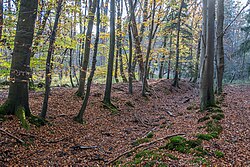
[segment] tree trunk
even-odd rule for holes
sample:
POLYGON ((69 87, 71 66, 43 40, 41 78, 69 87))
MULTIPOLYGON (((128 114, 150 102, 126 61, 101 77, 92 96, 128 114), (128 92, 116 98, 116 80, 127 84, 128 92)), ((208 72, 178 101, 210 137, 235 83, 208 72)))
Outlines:
POLYGON ((44 118, 46 117, 47 110, 48 106, 48 102, 50 90, 51 79, 51 65, 52 67, 51 63, 52 55, 54 51, 54 46, 56 35, 59 19, 61 12, 63 0, 58 0, 58 5, 56 10, 56 14, 55 21, 53 27, 52 33, 50 39, 48 53, 47 52, 46 67, 45 88, 45 94, 43 102, 42 110, 40 114, 41 117, 44 118))
MULTIPOLYGON (((207 0, 203 0, 202 16, 203 20, 202 21, 202 32, 201 45, 201 49, 200 64, 200 77, 199 77, 201 80, 201 76, 204 69, 204 65, 206 52, 206 45, 207 29, 207 0)), ((202 84, 201 82, 203 81, 200 81, 200 85, 202 84)))
MULTIPOLYGON (((140 73, 140 79, 141 81, 143 79, 144 69, 145 71, 144 67, 143 56, 141 48, 140 36, 139 36, 136 22, 134 9, 134 5, 132 1, 133 0, 129 0, 129 8, 131 23, 132 23, 131 26, 134 39, 135 43, 135 52, 137 57, 138 57, 140 73)), ((132 68, 132 72, 136 69, 132 68)))
POLYGON ((94 51, 93 55, 91 71, 89 77, 88 77, 86 93, 84 98, 82 106, 78 114, 74 119, 76 121, 80 123, 84 123, 83 116, 87 106, 91 88, 92 80, 94 76, 96 68, 97 57, 98 47, 99 38, 100 28, 100 21, 101 23, 100 16, 100 9, 99 4, 100 4, 99 0, 97 0, 97 18, 96 33, 96 37, 94 45, 94 51))
POLYGON ((131 27, 131 23, 129 21, 128 28, 129 44, 129 60, 128 67, 129 83, 129 93, 132 94, 133 92, 133 87, 132 83, 133 79, 132 68, 132 51, 133 53, 132 48, 133 50, 132 46, 133 46, 131 27))
POLYGON ((76 94, 80 97, 83 97, 84 93, 85 82, 87 73, 88 64, 89 62, 90 48, 92 32, 94 21, 94 16, 96 9, 96 1, 98 0, 93 0, 93 4, 90 7, 88 17, 88 24, 86 36, 85 41, 84 52, 84 56, 83 61, 81 67, 80 73, 79 84, 78 90, 76 94))
POLYGON ((215 25, 215 0, 209 0, 208 3, 207 27, 206 46, 206 54, 204 62, 204 69, 202 72, 200 96, 201 96, 201 104, 200 106, 202 111, 206 109, 207 107, 216 105, 215 104, 214 93, 213 85, 214 67, 214 53, 215 45, 214 47, 215 33, 214 27, 215 25))
POLYGON ((218 0, 217 15, 217 45, 216 49, 217 65, 217 93, 220 94, 222 93, 222 85, 224 69, 224 52, 223 41, 224 35, 220 35, 223 34, 223 30, 224 14, 224 0, 218 0))
POLYGON ((200 34, 200 38, 199 38, 197 47, 196 58, 195 65, 194 74, 194 78, 192 82, 195 83, 196 83, 198 78, 199 72, 199 62, 200 56, 201 46, 202 34, 200 34))
POLYGON ((10 80, 10 84, 8 98, 6 102, 0 107, 0 114, 5 114, 12 115, 16 114, 21 120, 23 125, 25 128, 27 124, 25 120, 25 116, 31 116, 29 105, 28 88, 29 78, 31 77, 30 68, 30 60, 32 43, 34 32, 35 22, 37 14, 38 0, 21 0, 20 4, 20 8, 18 18, 16 29, 16 34, 14 42, 14 48, 12 60, 11 65, 10 80))
MULTIPOLYGON (((145 31, 146 23, 148 19, 148 0, 144 0, 143 9, 143 17, 140 29, 139 39, 140 43, 142 43, 144 31, 145 31)), ((135 70, 134 70, 137 64, 138 58, 140 57, 136 56, 135 55, 132 66, 133 71, 132 72, 134 77, 135 75, 135 70)))
POLYGON ((112 80, 113 64, 114 60, 115 42, 115 0, 111 0, 110 3, 110 44, 109 53, 108 66, 106 81, 105 93, 103 102, 107 105, 112 106, 111 100, 111 96, 112 80))
POLYGON ((3 22, 3 0, 0 0, 0 42, 2 38, 2 34, 3 22))
MULTIPOLYGON (((165 58, 165 53, 163 53, 163 55, 160 61, 159 76, 160 80, 162 78, 164 74, 164 70, 165 58)), ((163 47, 164 48, 166 48, 167 40, 167 36, 164 36, 163 47)))
POLYGON ((179 79, 179 75, 178 77, 180 69, 179 66, 179 45, 180 33, 181 19, 181 15, 184 4, 184 0, 182 0, 181 3, 178 15, 177 30, 177 34, 176 41, 177 39, 176 46, 176 58, 175 73, 174 81, 172 85, 175 87, 179 87, 178 81, 179 79))
POLYGON ((142 92, 142 96, 146 96, 146 90, 147 84, 146 86, 147 81, 148 71, 148 66, 149 60, 151 49, 153 34, 154 24, 155 8, 156 4, 155 0, 153 0, 152 11, 151 26, 149 36, 149 41, 147 51, 146 58, 145 67, 144 74, 143 83, 142 92))
MULTIPOLYGON (((172 50, 173 36, 173 31, 171 28, 170 36, 169 40, 170 38, 169 47, 169 53, 168 64, 167 79, 170 79, 171 65, 172 54, 172 50)), ((172 29, 172 26, 171 27, 172 29)))
POLYGON ((70 60, 69 58, 69 64, 70 72, 69 70, 70 75, 69 73, 70 77, 71 86, 74 88, 73 78, 72 73, 72 58, 73 54, 71 53, 73 53, 73 49, 71 47, 69 56, 70 60))

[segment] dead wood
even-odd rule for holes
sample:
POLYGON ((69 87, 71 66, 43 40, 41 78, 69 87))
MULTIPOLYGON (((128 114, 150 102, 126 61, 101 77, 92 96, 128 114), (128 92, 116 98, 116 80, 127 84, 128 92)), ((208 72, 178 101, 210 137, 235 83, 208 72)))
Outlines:
POLYGON ((24 142, 25 144, 25 142, 17 137, 6 131, 2 129, 0 129, 0 131, 15 139, 19 142, 23 144, 24 142))
POLYGON ((114 162, 120 158, 121 157, 138 149, 142 147, 150 145, 159 141, 167 139, 171 137, 183 135, 186 135, 183 133, 178 133, 180 134, 175 134, 164 136, 166 137, 159 138, 150 142, 141 144, 123 153, 116 157, 112 160, 107 163, 107 165, 108 165, 114 162))

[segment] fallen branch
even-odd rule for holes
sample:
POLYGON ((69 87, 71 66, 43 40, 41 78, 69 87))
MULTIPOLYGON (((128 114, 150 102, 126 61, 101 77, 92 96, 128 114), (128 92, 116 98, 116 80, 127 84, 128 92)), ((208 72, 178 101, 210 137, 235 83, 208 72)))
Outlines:
POLYGON ((116 157, 112 160, 105 164, 108 165, 114 162, 120 158, 121 157, 138 149, 142 147, 150 145, 157 142, 161 140, 164 140, 168 138, 176 136, 185 135, 184 133, 178 133, 180 134, 175 134, 164 136, 166 137, 159 138, 150 142, 141 144, 123 153, 116 157))
POLYGON ((99 147, 97 146, 84 146, 78 145, 70 147, 70 148, 74 150, 83 149, 94 149, 99 147))
POLYGON ((2 129, 0 129, 0 131, 15 139, 19 142, 23 144, 24 142, 25 144, 25 142, 17 137, 6 131, 2 129))

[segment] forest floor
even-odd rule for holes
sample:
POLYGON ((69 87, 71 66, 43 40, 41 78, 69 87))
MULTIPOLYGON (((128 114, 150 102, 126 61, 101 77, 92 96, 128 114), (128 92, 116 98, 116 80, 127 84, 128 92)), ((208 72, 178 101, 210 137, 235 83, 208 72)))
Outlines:
MULTIPOLYGON (((82 103, 81 99, 74 96, 76 89, 62 88, 52 88, 47 115, 48 124, 39 128, 31 124, 31 129, 27 131, 21 127, 17 118, 13 116, 7 116, 7 121, 0 120, 0 129, 11 134, 26 142, 22 143, 0 131, 0 166, 63 166, 67 165, 86 166, 119 166, 118 163, 127 166, 165 166, 204 166, 208 165, 217 166, 250 166, 250 85, 231 85, 225 86, 225 97, 221 105, 225 118, 219 122, 223 129, 219 137, 206 141, 202 141, 202 148, 208 152, 206 154, 199 156, 191 152, 185 153, 181 153, 177 151, 161 148, 169 142, 169 139, 163 139, 150 144, 145 144, 169 135, 183 133, 186 139, 196 139, 196 135, 205 133, 204 122, 198 122, 198 120, 207 114, 199 112, 198 105, 199 103, 198 90, 196 86, 184 81, 180 81, 180 89, 171 86, 171 80, 150 80, 150 92, 147 97, 141 97, 141 83, 134 81, 134 95, 129 95, 127 85, 123 83, 113 85, 113 91, 112 96, 113 102, 118 108, 119 112, 112 112, 103 106, 102 101, 104 89, 104 85, 98 84, 93 85, 91 95, 87 109, 84 116, 86 124, 82 125, 73 121, 73 117, 77 115, 82 103), (115 163, 107 164, 118 156, 142 143, 145 145, 118 158, 115 163)), ((30 106, 33 114, 38 115, 41 109, 43 98, 43 92, 30 92, 30 106)), ((6 100, 7 95, 6 91, 0 91, 0 105, 6 100)))

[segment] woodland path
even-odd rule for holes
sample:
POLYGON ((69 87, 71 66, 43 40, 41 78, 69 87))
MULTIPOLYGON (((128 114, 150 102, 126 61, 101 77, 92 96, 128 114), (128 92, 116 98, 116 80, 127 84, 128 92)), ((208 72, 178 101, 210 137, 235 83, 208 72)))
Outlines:
MULTIPOLYGON (((76 89, 56 88, 52 90, 49 104, 48 119, 51 124, 38 128, 32 125, 30 131, 25 131, 20 125, 15 117, 9 116, 7 121, 0 122, 0 127, 10 133, 15 135, 26 142, 25 146, 21 144, 14 139, 4 134, 0 133, 0 163, 7 166, 18 164, 22 166, 27 165, 33 166, 46 164, 52 166, 73 164, 87 166, 103 166, 118 155, 132 148, 132 143, 138 139, 143 138, 148 132, 152 131, 154 135, 151 141, 167 135, 178 133, 185 133, 187 138, 193 139, 195 134, 204 132, 204 129, 198 128, 203 125, 196 121, 205 114, 198 112, 198 89, 186 82, 180 82, 181 89, 176 89, 171 86, 171 80, 150 81, 151 91, 147 98, 142 98, 140 93, 141 85, 138 81, 134 83, 134 95, 127 94, 127 84, 114 84, 112 96, 114 104, 118 106, 120 110, 118 113, 111 113, 108 109, 104 108, 101 102, 103 95, 104 86, 99 84, 95 84, 92 90, 89 104, 85 115, 86 125, 77 124, 72 120, 79 110, 82 101, 73 95, 76 89), (193 110, 186 110, 192 105, 193 110), (91 148, 81 147, 82 146, 91 146, 91 148)), ((219 148, 225 153, 225 157, 221 159, 217 159, 211 156, 207 157, 211 164, 215 165, 238 166, 250 166, 250 152, 250 86, 226 86, 225 90, 226 96, 222 106, 226 118, 220 122, 223 127, 223 131, 219 139, 204 143, 204 147, 211 149, 219 148)), ((179 160, 165 159, 165 163, 170 164, 170 166, 200 166, 189 162, 193 159, 192 155, 170 151, 168 152, 179 158, 179 160)), ((32 92, 30 100, 31 108, 34 114, 38 114, 41 108, 43 96, 42 93, 36 93, 32 92)), ((147 147, 147 149, 153 149, 163 145, 167 141, 161 141, 147 147)), ((123 162, 129 161, 133 156, 128 157, 124 156, 119 159, 123 162)), ((0 105, 4 102, 6 96, 5 92, 5 98, 0 98, 0 105)))

